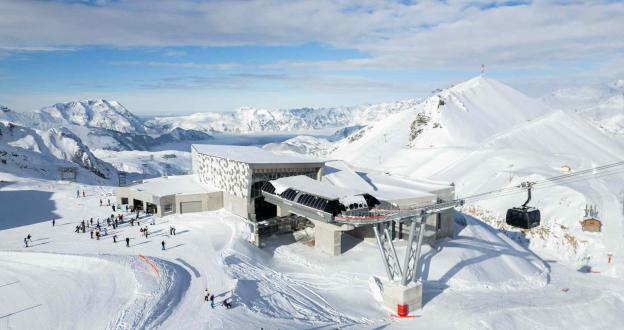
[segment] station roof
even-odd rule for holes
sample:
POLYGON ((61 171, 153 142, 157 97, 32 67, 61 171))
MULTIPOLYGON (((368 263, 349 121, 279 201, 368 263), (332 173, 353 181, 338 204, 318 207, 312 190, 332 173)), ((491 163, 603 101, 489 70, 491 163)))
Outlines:
POLYGON ((324 162, 320 160, 306 158, 287 155, 276 154, 254 146, 223 145, 205 144, 193 144, 192 146, 198 153, 226 159, 231 159, 240 162, 251 164, 306 164, 323 166, 324 162))
POLYGON ((161 177, 144 180, 140 182, 127 187, 138 191, 143 191, 155 196, 163 197, 162 196, 185 194, 184 195, 216 192, 221 191, 213 187, 198 181, 195 175, 179 175, 175 176, 161 177))
POLYGON ((286 177, 270 181, 275 188, 275 192, 279 194, 283 191, 289 188, 299 191, 307 193, 330 200, 343 199, 355 195, 365 193, 343 187, 334 186, 334 185, 315 180, 303 175, 295 176, 286 177))

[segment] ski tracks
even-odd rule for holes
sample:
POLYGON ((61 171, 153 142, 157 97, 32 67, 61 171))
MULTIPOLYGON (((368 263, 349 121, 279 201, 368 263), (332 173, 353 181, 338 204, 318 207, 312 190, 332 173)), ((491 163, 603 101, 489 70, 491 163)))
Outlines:
POLYGON ((330 291, 336 288, 353 286, 353 279, 325 274, 321 276, 307 273, 282 273, 248 257, 231 250, 227 250, 222 253, 223 262, 232 277, 238 279, 235 291, 235 296, 240 299, 239 303, 254 312, 276 318, 297 320, 315 323, 325 323, 346 326, 378 324, 379 320, 371 319, 366 317, 350 315, 339 311, 333 305, 320 291, 330 291))

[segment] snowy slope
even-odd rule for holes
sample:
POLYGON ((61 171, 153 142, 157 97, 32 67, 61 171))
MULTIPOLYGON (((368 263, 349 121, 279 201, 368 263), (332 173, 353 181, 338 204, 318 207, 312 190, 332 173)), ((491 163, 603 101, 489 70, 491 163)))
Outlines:
MULTIPOLYGON (((424 308, 416 318, 396 319, 380 306, 378 281, 386 275, 376 246, 344 236, 342 242, 353 246, 340 257, 327 256, 304 242, 297 242, 287 235, 274 236, 264 240, 266 247, 259 249, 244 240, 248 233, 242 220, 224 211, 172 215, 149 226, 150 238, 142 237, 137 228, 126 223, 99 240, 89 238, 89 233, 73 233, 73 227, 82 219, 92 217, 96 219, 110 215, 110 207, 99 207, 98 200, 109 198, 110 187, 90 186, 26 179, 0 189, 0 203, 17 206, 0 215, 0 261, 4 268, 0 275, 4 299, 0 305, 0 328, 35 329, 79 328, 136 329, 188 329, 197 328, 220 329, 242 328, 289 329, 381 328, 388 329, 449 329, 466 328, 513 329, 558 328, 562 325, 571 328, 612 328, 624 320, 619 312, 624 306, 624 287, 621 280, 579 273, 556 262, 545 263, 521 245, 476 219, 459 215, 455 239, 439 241, 435 248, 423 245, 424 308), (213 309, 202 299, 206 288, 215 295, 217 306, 213 309), (121 239, 130 238, 130 247, 111 241, 113 232, 121 239), (30 248, 22 248, 22 240, 26 233, 34 235, 30 248), (34 209, 26 204, 36 198, 49 201, 34 209), (228 310, 218 304, 226 298, 230 299, 234 309, 228 310), (87 197, 75 198, 75 189, 84 189, 87 197), (177 227, 178 235, 167 235, 168 226, 177 227), (52 217, 57 219, 55 228, 48 222, 52 217), (163 251, 159 246, 163 239, 168 247, 163 251)), ((397 242, 398 253, 403 253, 405 242, 397 242)), ((148 223, 148 218, 143 216, 140 223, 148 223)))
POLYGON ((58 167, 78 166, 102 179, 112 179, 117 171, 109 164, 97 158, 85 144, 74 134, 66 128, 53 128, 45 130, 38 130, 0 121, 0 159, 4 161, 0 166, 0 172, 9 172, 28 176, 28 171, 32 171, 31 175, 53 179, 58 176, 58 167))
POLYGON ((73 102, 59 103, 34 112, 19 113, 3 107, 0 112, 0 120, 10 122, 24 126, 44 130, 62 127, 70 131, 77 136, 92 149, 120 150, 147 150, 160 144, 184 141, 196 141, 212 139, 211 135, 201 131, 176 128, 163 132, 146 126, 142 120, 133 114, 116 101, 98 100, 83 100, 73 102))
POLYGON ((577 113, 593 122, 602 129, 608 132, 620 135, 624 135, 624 80, 619 80, 610 84, 604 85, 578 87, 561 89, 542 97, 542 100, 554 108, 577 113))
POLYGON ((143 124, 142 120, 133 114, 117 101, 98 100, 83 100, 70 102, 60 103, 40 109, 38 112, 42 118, 50 118, 54 121, 66 124, 70 124, 105 129, 125 133, 146 133, 146 128, 143 124))
MULTIPOLYGON (((553 110, 492 79, 479 77, 434 95, 413 110, 399 113, 368 127, 339 143, 338 147, 330 156, 347 161, 362 168, 376 169, 380 168, 399 175, 455 182, 458 195, 464 196, 517 185, 522 181, 543 179, 559 175, 561 166, 569 166, 575 171, 620 161, 624 150, 624 144, 577 115, 553 110)), ((624 233, 622 212, 618 210, 618 194, 624 181, 621 171, 614 176, 552 186, 534 193, 532 204, 541 207, 544 227, 524 234, 531 238, 531 246, 546 252, 565 256, 571 260, 581 260, 589 255, 600 256, 600 262, 606 261, 606 253, 612 250, 624 255, 624 247, 621 243, 624 233), (579 224, 586 203, 597 204, 602 213, 605 232, 599 235, 593 235, 582 232, 579 224)), ((477 202, 470 210, 485 214, 498 227, 507 208, 521 204, 526 197, 514 194, 477 202)), ((613 275, 624 276, 624 263, 620 263, 613 275)))
POLYGON ((234 112, 224 113, 198 113, 186 116, 172 117, 157 117, 147 123, 150 127, 160 127, 164 130, 169 130, 176 127, 199 130, 207 132, 215 131, 226 132, 263 132, 294 131, 369 124, 379 120, 390 114, 395 113, 414 106, 419 101, 409 100, 390 103, 352 107, 334 108, 319 108, 285 109, 273 110, 250 108, 241 108, 234 112))

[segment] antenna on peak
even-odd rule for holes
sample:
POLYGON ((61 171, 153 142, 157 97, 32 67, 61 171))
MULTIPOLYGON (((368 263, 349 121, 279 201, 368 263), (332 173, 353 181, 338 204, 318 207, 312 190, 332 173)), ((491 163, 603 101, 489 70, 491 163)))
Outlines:
POLYGON ((483 76, 484 74, 485 69, 485 65, 483 64, 481 64, 480 71, 480 75, 483 76))

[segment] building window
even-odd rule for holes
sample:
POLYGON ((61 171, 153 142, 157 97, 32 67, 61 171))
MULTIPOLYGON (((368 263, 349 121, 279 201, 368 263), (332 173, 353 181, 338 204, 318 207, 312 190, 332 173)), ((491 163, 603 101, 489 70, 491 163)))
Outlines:
POLYGON ((169 213, 173 211, 172 208, 172 204, 165 204, 163 208, 164 212, 165 213, 169 213))
POLYGON ((122 197, 121 199, 121 203, 122 205, 126 205, 129 204, 128 198, 122 197))

